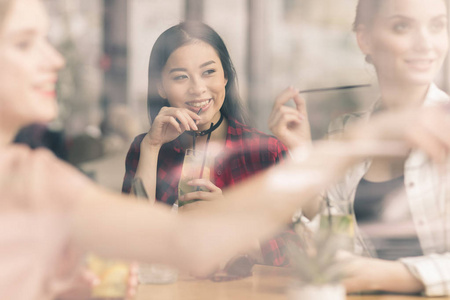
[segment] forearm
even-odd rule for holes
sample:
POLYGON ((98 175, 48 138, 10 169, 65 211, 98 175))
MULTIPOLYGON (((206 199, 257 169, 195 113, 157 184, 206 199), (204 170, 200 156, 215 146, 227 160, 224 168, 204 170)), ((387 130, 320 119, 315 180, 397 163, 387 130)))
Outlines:
POLYGON ((371 291, 382 291, 409 294, 417 293, 423 291, 424 287, 422 283, 412 275, 404 265, 397 261, 390 261, 377 259, 359 258, 355 258, 357 262, 352 262, 354 268, 349 270, 350 277, 344 281, 348 292, 371 291))
POLYGON ((145 203, 134 201, 133 197, 114 194, 92 184, 83 189, 81 197, 77 197, 69 211, 71 231, 75 242, 86 249, 107 256, 168 264, 193 272, 199 275, 207 274, 220 263, 230 258, 237 253, 244 253, 254 246, 254 240, 268 240, 290 223, 293 212, 310 199, 317 196, 322 189, 336 178, 354 159, 347 159, 341 155, 323 155, 328 153, 326 149, 320 148, 305 161, 277 166, 267 171, 263 172, 225 192, 225 201, 214 201, 204 208, 176 216, 170 213, 169 209, 160 205, 151 206, 145 203))
POLYGON ((157 169, 158 159, 159 152, 161 147, 158 145, 153 145, 148 142, 148 134, 142 141, 139 161, 136 172, 135 177, 140 177, 142 180, 151 202, 153 203, 156 198, 157 169))
POLYGON ((133 196, 128 196, 112 193, 96 186, 92 186, 85 189, 84 196, 76 201, 69 212, 69 219, 70 229, 75 243, 87 250, 96 252, 101 255, 126 259, 132 259, 146 261, 167 261, 165 254, 170 254, 170 241, 172 237, 171 233, 177 226, 176 216, 172 215, 169 210, 160 205, 151 206, 144 202, 137 201, 133 196))
POLYGON ((424 287, 422 283, 409 272, 409 271, 402 263, 398 262, 383 261, 383 264, 385 264, 384 270, 378 274, 380 288, 377 288, 377 290, 382 290, 390 292, 405 293, 417 293, 423 291, 424 287))

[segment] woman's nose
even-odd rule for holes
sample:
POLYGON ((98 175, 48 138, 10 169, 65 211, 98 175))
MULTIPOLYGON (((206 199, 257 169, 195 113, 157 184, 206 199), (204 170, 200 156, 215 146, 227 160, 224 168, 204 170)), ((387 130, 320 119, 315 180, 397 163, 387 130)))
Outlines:
POLYGON ((47 68, 53 70, 57 71, 64 67, 65 65, 65 60, 61 54, 50 44, 47 42, 42 48, 43 55, 45 56, 45 60, 42 62, 46 64, 47 68))
POLYGON ((428 51, 432 49, 433 43, 433 36, 431 32, 426 28, 422 28, 417 31, 415 38, 414 45, 414 46, 416 50, 421 51, 428 51))
POLYGON ((206 90, 206 86, 204 80, 203 80, 199 78, 193 78, 190 85, 189 92, 194 95, 202 95, 206 90))
POLYGON ((50 50, 51 52, 51 57, 52 63, 55 69, 59 70, 65 66, 65 60, 59 51, 57 51, 52 45, 50 50))

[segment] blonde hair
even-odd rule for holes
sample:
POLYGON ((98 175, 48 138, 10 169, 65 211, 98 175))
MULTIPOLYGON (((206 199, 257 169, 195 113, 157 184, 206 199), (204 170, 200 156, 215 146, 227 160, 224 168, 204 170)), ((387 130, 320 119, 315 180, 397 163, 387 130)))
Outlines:
MULTIPOLYGON (((383 0, 358 0, 355 19, 353 25, 353 31, 357 31, 360 25, 364 25, 370 28, 373 24, 374 20, 380 9, 383 0)), ((447 1, 444 1, 445 5, 447 5, 447 1)))

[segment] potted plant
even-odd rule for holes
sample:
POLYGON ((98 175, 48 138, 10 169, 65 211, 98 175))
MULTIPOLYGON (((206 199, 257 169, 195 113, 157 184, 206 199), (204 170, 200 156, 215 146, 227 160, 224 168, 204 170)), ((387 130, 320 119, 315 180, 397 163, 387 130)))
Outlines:
POLYGON ((344 265, 346 261, 338 260, 337 255, 342 245, 342 240, 339 235, 335 235, 332 231, 319 231, 317 235, 306 234, 305 229, 301 235, 303 247, 299 247, 292 244, 288 246, 292 268, 294 281, 288 292, 288 300, 307 300, 311 299, 346 300, 346 291, 344 286, 341 282, 345 275, 344 265))

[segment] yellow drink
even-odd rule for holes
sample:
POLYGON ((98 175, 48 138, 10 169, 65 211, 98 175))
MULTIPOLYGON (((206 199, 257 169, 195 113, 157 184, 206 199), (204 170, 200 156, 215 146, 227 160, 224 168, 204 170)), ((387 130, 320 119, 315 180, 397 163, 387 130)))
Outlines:
POLYGON ((87 258, 87 264, 89 269, 100 279, 100 283, 93 288, 92 295, 92 299, 125 299, 128 287, 128 281, 130 269, 128 264, 124 262, 104 259, 90 253, 87 258))

